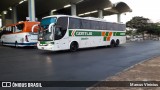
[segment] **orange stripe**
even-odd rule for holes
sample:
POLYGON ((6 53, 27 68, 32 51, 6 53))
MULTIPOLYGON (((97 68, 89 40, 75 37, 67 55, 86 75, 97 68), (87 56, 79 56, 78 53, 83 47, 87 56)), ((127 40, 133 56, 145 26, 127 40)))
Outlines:
POLYGON ((109 32, 108 36, 111 37, 112 36, 112 32, 109 32))
POLYGON ((105 40, 110 41, 110 38, 112 37, 107 37, 107 39, 105 40))
POLYGON ((106 32, 102 32, 102 36, 106 36, 106 32))
POLYGON ((113 33, 111 32, 110 31, 106 40, 109 41, 110 41, 111 37, 113 33))

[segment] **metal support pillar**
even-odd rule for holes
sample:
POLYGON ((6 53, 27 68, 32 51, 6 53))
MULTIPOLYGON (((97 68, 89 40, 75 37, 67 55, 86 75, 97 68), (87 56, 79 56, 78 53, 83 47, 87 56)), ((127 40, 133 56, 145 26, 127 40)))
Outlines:
POLYGON ((29 20, 31 21, 35 21, 35 0, 28 0, 28 8, 29 12, 28 10, 29 14, 29 20))
POLYGON ((6 16, 3 12, 2 17, 2 26, 5 26, 6 24, 6 16))
POLYGON ((121 14, 117 14, 117 22, 119 22, 120 24, 121 20, 121 14))
POLYGON ((17 9, 15 5, 13 8, 12 6, 12 23, 17 23, 17 9))
POLYGON ((76 12, 76 5, 75 4, 71 4, 71 14, 72 16, 76 16, 77 15, 76 12))
POLYGON ((103 18, 103 10, 98 10, 98 16, 99 18, 103 18))

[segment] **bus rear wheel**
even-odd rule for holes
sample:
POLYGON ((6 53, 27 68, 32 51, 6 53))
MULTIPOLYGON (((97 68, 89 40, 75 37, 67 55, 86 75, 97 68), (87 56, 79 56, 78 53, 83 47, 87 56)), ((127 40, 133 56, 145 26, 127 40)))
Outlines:
POLYGON ((70 51, 74 52, 78 50, 78 43, 76 42, 72 42, 70 45, 70 51))
POLYGON ((120 43, 119 39, 117 39, 116 42, 115 46, 118 47, 120 43))
POLYGON ((110 44, 111 49, 112 48, 115 47, 116 44, 114 40, 112 40, 110 44))

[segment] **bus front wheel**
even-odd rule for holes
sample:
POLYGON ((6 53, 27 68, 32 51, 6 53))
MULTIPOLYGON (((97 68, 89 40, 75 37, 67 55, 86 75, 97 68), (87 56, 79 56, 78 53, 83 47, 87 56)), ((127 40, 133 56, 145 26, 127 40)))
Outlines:
POLYGON ((77 51, 78 47, 78 43, 76 42, 72 42, 70 45, 70 51, 75 52, 73 51, 77 51))

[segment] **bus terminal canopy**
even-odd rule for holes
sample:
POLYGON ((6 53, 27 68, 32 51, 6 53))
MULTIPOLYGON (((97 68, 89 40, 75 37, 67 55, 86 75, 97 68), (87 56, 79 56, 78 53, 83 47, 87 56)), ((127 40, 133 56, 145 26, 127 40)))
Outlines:
MULTIPOLYGON (((71 5, 75 5, 76 7, 76 15, 79 16, 90 16, 97 17, 99 12, 97 11, 102 10, 103 10, 103 16, 105 16, 115 14, 119 14, 127 12, 131 12, 132 11, 130 7, 125 3, 123 2, 113 3, 109 0, 35 0, 35 10, 36 16, 37 18, 41 18, 50 14, 51 10, 54 11, 51 13, 56 14, 64 14, 71 15, 71 5)), ((8 15, 10 13, 11 15, 11 10, 10 12, 9 8, 16 7, 17 9, 17 16, 18 20, 24 20, 28 15, 28 3, 26 3, 30 0, 1 0, 0 6, 0 10, 1 14, 5 11, 7 11, 8 15)), ((9 15, 7 16, 12 16, 10 15, 9 15)))

